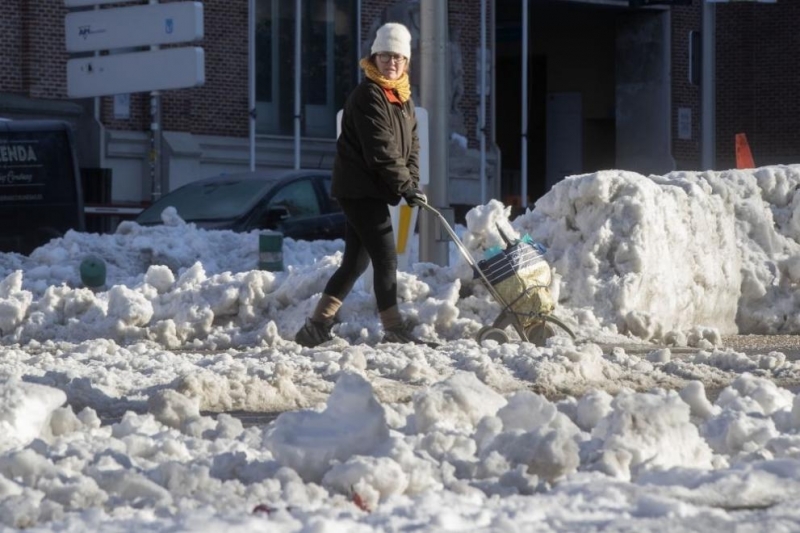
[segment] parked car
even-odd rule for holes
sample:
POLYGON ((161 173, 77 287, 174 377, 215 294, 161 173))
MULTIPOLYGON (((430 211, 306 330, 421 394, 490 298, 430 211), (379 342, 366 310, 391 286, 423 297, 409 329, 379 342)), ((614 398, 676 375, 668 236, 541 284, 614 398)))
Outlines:
POLYGON ((165 208, 173 206, 182 219, 204 229, 226 229, 243 232, 261 229, 270 229, 282 232, 284 236, 298 240, 326 240, 344 238, 345 218, 337 201, 330 196, 331 172, 326 170, 279 170, 248 172, 212 177, 189 183, 168 193, 140 213, 135 222, 143 225, 156 225, 162 223, 161 215, 165 208))

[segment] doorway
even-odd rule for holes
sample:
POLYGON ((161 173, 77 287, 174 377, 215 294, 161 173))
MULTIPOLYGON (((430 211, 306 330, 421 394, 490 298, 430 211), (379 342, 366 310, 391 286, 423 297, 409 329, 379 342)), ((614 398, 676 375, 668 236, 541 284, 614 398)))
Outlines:
POLYGON ((521 191, 521 180, 526 179, 529 206, 567 175, 617 168, 649 173, 655 169, 670 170, 668 134, 671 122, 669 80, 669 10, 631 9, 624 3, 613 5, 577 1, 541 0, 530 3, 528 42, 528 139, 527 176, 521 176, 522 145, 520 111, 522 107, 521 67, 522 19, 521 0, 497 0, 496 29, 496 99, 497 143, 502 155, 501 189, 504 202, 513 205, 521 191))

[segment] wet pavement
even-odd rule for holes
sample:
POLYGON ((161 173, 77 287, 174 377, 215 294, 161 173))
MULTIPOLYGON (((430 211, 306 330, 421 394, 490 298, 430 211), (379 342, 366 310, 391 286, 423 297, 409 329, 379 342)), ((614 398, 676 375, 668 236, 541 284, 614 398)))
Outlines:
MULTIPOLYGON (((749 355, 764 355, 774 352, 781 352, 791 361, 800 360, 800 335, 733 335, 723 337, 722 345, 715 348, 732 350, 749 355)), ((660 349, 669 348, 673 359, 678 359, 699 352, 702 348, 669 346, 654 344, 623 344, 616 343, 607 345, 599 344, 605 354, 610 354, 614 348, 623 348, 626 353, 644 357, 649 353, 660 349)), ((275 420, 281 413, 272 412, 228 411, 227 414, 239 419, 245 428, 253 426, 266 426, 275 420)), ((795 382, 782 382, 777 385, 797 392, 800 391, 800 381, 795 382)), ((712 402, 723 388, 721 387, 707 387, 706 394, 712 402)), ((100 414, 103 424, 112 424, 120 421, 121 417, 100 414)), ((204 416, 210 416, 215 418, 221 413, 211 412, 200 412, 204 416)), ((129 410, 147 412, 141 408, 129 410)))

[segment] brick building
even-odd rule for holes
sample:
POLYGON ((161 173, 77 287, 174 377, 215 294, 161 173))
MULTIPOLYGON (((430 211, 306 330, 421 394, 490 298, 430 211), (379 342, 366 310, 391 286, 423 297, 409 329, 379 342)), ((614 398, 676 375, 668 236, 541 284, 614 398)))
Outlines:
MULTIPOLYGON (((689 79, 689 32, 700 32, 709 9, 699 0, 687 6, 630 7, 629 0, 529 0, 526 183, 531 202, 565 175, 611 168, 662 174, 674 169, 702 169, 704 100, 701 86, 689 79)), ((67 99, 64 18, 69 11, 62 0, 4 0, 0 29, 0 118, 64 118, 76 126, 82 168, 109 170, 112 202, 147 202, 152 194, 151 99, 148 93, 81 99, 67 99)), ((757 164, 790 163, 800 158, 800 100, 793 95, 799 76, 798 35, 791 25, 800 15, 800 1, 778 0, 776 4, 715 4, 715 89, 713 97, 713 168, 734 167, 734 134, 746 132, 757 164)), ((196 44, 205 51, 205 83, 200 87, 161 92, 161 177, 166 191, 197 178, 249 168, 248 0, 203 0, 204 38, 196 44)), ((419 80, 419 0, 303 0, 301 166, 332 166, 336 112, 358 79, 357 59, 368 50, 375 28, 385 20, 405 21, 415 37, 411 74, 419 80)), ((488 0, 487 174, 490 196, 518 202, 522 172, 522 0, 488 0)), ((256 159, 258 166, 292 166, 294 159, 294 2, 287 0, 257 0, 256 100, 257 116, 256 159)), ((473 205, 479 202, 479 95, 480 1, 449 0, 450 62, 448 77, 451 102, 450 204, 473 205)), ((101 8, 148 3, 134 0, 101 8)))

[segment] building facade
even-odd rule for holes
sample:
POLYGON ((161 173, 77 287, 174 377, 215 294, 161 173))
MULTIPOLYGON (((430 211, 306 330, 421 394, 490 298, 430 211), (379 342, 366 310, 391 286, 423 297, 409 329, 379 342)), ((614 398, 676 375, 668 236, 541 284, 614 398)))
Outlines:
MULTIPOLYGON (((489 196, 510 203, 532 203, 566 175, 613 168, 661 174, 674 170, 702 170, 704 106, 713 105, 713 169, 735 167, 734 134, 746 133, 757 165, 796 162, 800 156, 800 101, 793 95, 800 72, 800 56, 793 53, 800 38, 791 23, 800 16, 800 2, 779 0, 774 5, 742 2, 715 4, 714 64, 697 66, 697 34, 703 30, 708 8, 699 0, 690 5, 631 7, 629 0, 528 0, 528 26, 523 25, 523 0, 487 0, 486 171, 489 196), (704 100, 701 83, 690 75, 691 69, 713 68, 714 98, 704 100), (524 179, 528 202, 520 198, 524 179)), ((205 83, 200 87, 160 92, 161 143, 157 158, 151 130, 153 96, 141 93, 82 99, 67 99, 64 18, 69 11, 62 0, 5 0, 0 26, 0 118, 62 118, 75 124, 80 160, 87 176, 109 181, 103 203, 140 203, 152 200, 156 178, 162 192, 217 173, 248 170, 250 157, 249 126, 248 0, 203 0, 204 38, 196 44, 205 51, 205 83)), ((407 23, 414 37, 411 67, 414 96, 419 105, 419 0, 301 0, 300 165, 330 168, 333 160, 337 112, 360 77, 357 59, 367 54, 377 26, 389 20, 407 23)), ((295 2, 288 0, 256 0, 256 136, 255 149, 257 168, 295 165, 295 2)), ((480 1, 448 0, 449 21, 447 77, 450 115, 449 203, 460 207, 480 204, 480 1)), ((146 4, 143 0, 111 6, 146 4)))

